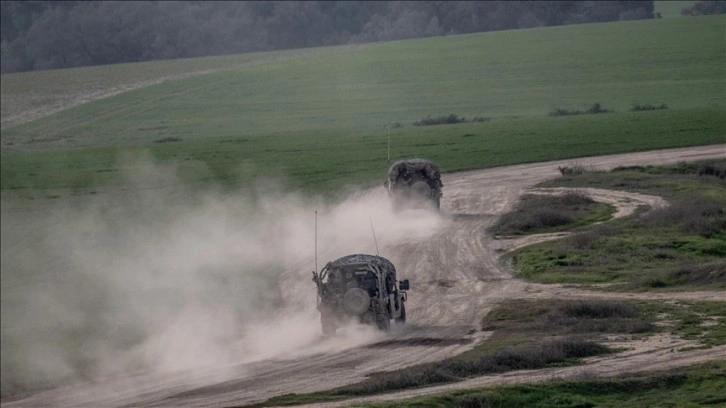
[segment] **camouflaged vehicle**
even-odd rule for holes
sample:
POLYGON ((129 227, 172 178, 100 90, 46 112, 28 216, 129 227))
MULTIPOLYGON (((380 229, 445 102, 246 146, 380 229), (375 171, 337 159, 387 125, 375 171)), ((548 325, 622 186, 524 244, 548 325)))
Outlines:
POLYGON ((429 160, 421 159, 407 159, 397 161, 389 168, 388 177, 384 185, 387 189, 393 205, 394 209, 413 208, 429 205, 439 210, 443 184, 438 166, 429 160))
POLYGON ((313 272, 313 280, 316 284, 318 298, 317 307, 321 314, 322 331, 324 335, 332 335, 343 322, 353 319, 365 324, 375 324, 380 330, 389 330, 392 318, 396 324, 403 324, 406 320, 405 304, 410 283, 407 279, 400 282, 396 281, 396 271, 394 265, 388 260, 379 256, 359 254, 342 257, 325 265, 319 273, 313 272))

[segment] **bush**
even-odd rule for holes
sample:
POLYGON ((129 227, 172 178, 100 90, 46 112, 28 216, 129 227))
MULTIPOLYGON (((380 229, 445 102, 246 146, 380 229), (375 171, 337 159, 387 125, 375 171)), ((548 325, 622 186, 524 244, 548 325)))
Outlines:
POLYGON ((646 104, 642 105, 636 102, 632 106, 630 110, 633 111, 640 111, 659 110, 668 109, 667 105, 663 103, 663 104, 657 106, 649 104, 646 104))
POLYGON ((605 217, 599 204, 586 195, 578 192, 570 192, 560 195, 525 195, 514 210, 501 216, 489 231, 497 235, 512 235, 527 234, 535 232, 551 232, 555 230, 561 230, 568 226, 572 227, 593 222, 598 218, 605 217))
POLYGON ((605 238, 616 234, 616 230, 612 226, 600 224, 595 228, 591 230, 575 234, 572 235, 566 238, 566 242, 574 248, 580 250, 585 250, 594 248, 596 244, 605 238))
POLYGON ((700 164, 697 168, 697 174, 700 176, 714 176, 720 179, 726 179, 726 163, 720 162, 722 163, 704 163, 700 164))
POLYGON ((574 220, 566 214, 545 208, 539 208, 537 209, 529 209, 526 211, 508 213, 501 217, 497 225, 498 233, 509 234, 518 234, 525 233, 543 228, 569 224, 574 220))
POLYGON ((437 118, 433 118, 429 116, 419 121, 412 123, 416 126, 426 126, 446 124, 450 124, 465 123, 466 121, 465 117, 460 118, 455 114, 453 113, 447 116, 440 116, 437 118))
POLYGON ((575 163, 574 165, 570 166, 559 166, 558 169, 563 176, 573 176, 582 174, 587 172, 588 170, 585 166, 575 163))
POLYGON ((177 142, 182 140, 182 138, 176 137, 164 137, 166 138, 159 139, 154 141, 154 143, 160 143, 177 142))
POLYGON ((587 114, 595 114, 612 112, 612 110, 604 108, 600 103, 595 103, 584 111, 578 110, 572 110, 560 108, 556 108, 547 115, 549 116, 565 116, 587 114))
POLYGON ((612 112, 612 110, 606 109, 602 107, 600 103, 595 103, 588 109, 586 113, 595 114, 612 112))
POLYGON ((713 262, 702 264, 692 261, 686 261, 679 263, 676 267, 655 271, 646 275, 636 277, 629 282, 627 288, 639 288, 644 286, 652 288, 662 288, 686 286, 707 286, 714 285, 721 288, 726 287, 726 263, 722 262, 713 262))
POLYGON ((579 206, 593 204, 596 202, 586 194, 579 192, 573 192, 571 191, 566 193, 559 196, 558 203, 559 204, 567 206, 579 206))
POLYGON ((654 210, 642 215, 638 221, 641 225, 660 226, 677 225, 684 234, 696 234, 707 238, 726 230, 726 215, 720 203, 700 198, 701 199, 688 199, 674 202, 668 207, 654 209, 654 210))
POLYGON ((547 115, 552 116, 560 116, 577 115, 581 114, 584 112, 577 110, 571 110, 559 108, 556 108, 547 115))
POLYGON ((453 113, 447 116, 440 116, 436 118, 429 116, 413 123, 414 126, 428 126, 446 124, 453 124, 475 122, 487 122, 492 119, 485 117, 475 117, 468 121, 465 117, 457 117, 459 116, 453 113))
POLYGON ((632 304, 617 301, 597 300, 592 300, 588 301, 575 301, 564 304, 559 308, 563 313, 569 317, 588 318, 601 319, 618 317, 623 318, 634 318, 640 315, 638 307, 632 304))

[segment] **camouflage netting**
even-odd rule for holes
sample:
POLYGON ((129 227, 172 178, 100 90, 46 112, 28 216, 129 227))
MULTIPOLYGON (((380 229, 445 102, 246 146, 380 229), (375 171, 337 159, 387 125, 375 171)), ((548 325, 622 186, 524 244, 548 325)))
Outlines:
POLYGON ((357 264, 373 264, 381 271, 387 275, 392 276, 395 280, 396 272, 394 265, 388 260, 382 257, 378 256, 362 254, 355 254, 342 257, 329 263, 326 267, 331 268, 342 267, 346 265, 357 264))
POLYGON ((422 159, 407 159, 403 160, 400 160, 394 163, 390 168, 388 174, 389 180, 393 182, 403 173, 407 173, 411 174, 422 171, 429 179, 436 180, 440 179, 440 171, 437 165, 428 160, 422 159))

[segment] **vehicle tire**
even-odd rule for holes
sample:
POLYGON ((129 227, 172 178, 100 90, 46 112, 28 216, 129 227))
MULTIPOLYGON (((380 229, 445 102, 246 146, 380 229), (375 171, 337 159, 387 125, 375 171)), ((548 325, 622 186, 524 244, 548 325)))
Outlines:
POLYGON ((383 331, 388 331, 390 328, 390 313, 386 310, 382 319, 376 321, 377 328, 383 331))
POLYGON ((433 205, 436 210, 440 210, 440 197, 437 197, 433 199, 433 205))
POLYGON ((322 332, 323 336, 327 337, 335 335, 336 331, 336 324, 334 320, 330 318, 326 318, 322 316, 321 315, 321 320, 322 332))
POLYGON ((405 302, 401 302, 401 315, 400 317, 395 319, 395 324, 398 325, 404 325, 406 322, 406 315, 405 302))
POLYGON ((412 198, 419 199, 425 199, 431 197, 432 190, 428 183, 420 180, 415 182, 410 186, 410 190, 412 198))
POLYGON ((351 288, 343 295, 343 308, 349 313, 355 315, 360 315, 364 313, 369 309, 371 301, 368 292, 360 288, 351 288))

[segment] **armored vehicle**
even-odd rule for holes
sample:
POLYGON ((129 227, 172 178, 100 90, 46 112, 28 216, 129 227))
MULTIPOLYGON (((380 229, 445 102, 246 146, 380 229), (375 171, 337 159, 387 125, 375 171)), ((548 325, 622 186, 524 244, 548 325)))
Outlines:
POLYGON ((428 204, 439 210, 443 184, 438 166, 429 160, 421 159, 407 159, 397 161, 389 168, 388 177, 385 184, 392 202, 394 209, 398 210, 407 207, 419 207, 428 204))
POLYGON ((400 282, 396 281, 396 271, 394 265, 388 260, 379 256, 359 254, 342 257, 325 265, 319 273, 313 271, 313 281, 317 284, 318 309, 321 314, 322 331, 324 335, 332 335, 341 323, 350 319, 356 319, 363 324, 375 324, 380 330, 389 330, 392 318, 396 324, 403 324, 406 320, 405 304, 410 283, 407 279, 400 282))

